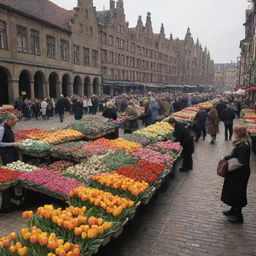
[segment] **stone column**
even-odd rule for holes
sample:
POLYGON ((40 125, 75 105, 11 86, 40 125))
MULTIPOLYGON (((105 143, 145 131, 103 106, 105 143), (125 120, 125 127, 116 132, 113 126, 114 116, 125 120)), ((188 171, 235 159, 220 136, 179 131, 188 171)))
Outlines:
POLYGON ((88 95, 90 98, 93 94, 93 85, 94 84, 90 83, 88 85, 88 95))
POLYGON ((110 95, 113 96, 114 96, 114 85, 111 85, 110 88, 110 95))
POLYGON ((50 96, 49 87, 49 83, 47 82, 43 82, 43 98, 48 97, 50 96))
POLYGON ((8 88, 9 102, 10 104, 14 104, 16 99, 19 97, 19 80, 8 80, 8 88))
POLYGON ((70 82, 68 84, 68 96, 73 96, 73 84, 74 83, 70 82))
POLYGON ((60 81, 57 81, 56 84, 56 93, 58 99, 62 93, 62 86, 60 81))
POLYGON ((33 80, 31 80, 30 83, 30 97, 31 99, 35 99, 35 86, 34 85, 35 81, 33 80))

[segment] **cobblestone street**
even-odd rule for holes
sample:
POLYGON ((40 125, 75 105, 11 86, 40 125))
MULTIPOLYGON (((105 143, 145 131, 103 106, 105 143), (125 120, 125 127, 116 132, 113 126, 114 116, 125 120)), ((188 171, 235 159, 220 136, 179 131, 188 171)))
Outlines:
MULTIPOLYGON (((174 179, 169 181, 168 186, 164 188, 154 197, 149 205, 142 207, 130 224, 126 226, 124 232, 119 238, 115 239, 98 253, 99 256, 151 256, 190 255, 205 256, 209 255, 232 256, 249 256, 256 255, 256 219, 255 215, 256 211, 256 156, 252 155, 251 165, 252 171, 248 189, 248 205, 244 210, 245 223, 242 225, 230 224, 222 214, 223 210, 228 208, 220 202, 220 197, 223 181, 224 180, 216 175, 216 164, 220 158, 230 152, 231 146, 231 142, 224 141, 223 130, 223 124, 220 124, 221 130, 215 145, 210 145, 208 136, 207 141, 200 141, 196 146, 196 151, 194 155, 194 170, 188 173, 181 173, 176 171, 174 179)), ((18 230, 23 224, 20 217, 19 219, 20 211, 9 214, 0 214, 0 237, 11 231, 18 230)), ((36 122, 32 121, 22 122, 17 125, 17 128, 35 127, 36 122)), ((60 124, 54 121, 46 121, 42 127, 40 122, 40 127, 45 128, 56 127, 60 124)), ((66 122, 70 121, 71 117, 68 115, 66 122)))

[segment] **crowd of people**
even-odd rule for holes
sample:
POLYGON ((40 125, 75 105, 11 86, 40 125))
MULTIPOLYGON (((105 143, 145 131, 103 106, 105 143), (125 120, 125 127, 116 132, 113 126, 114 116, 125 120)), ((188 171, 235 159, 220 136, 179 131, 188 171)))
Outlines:
POLYGON ((179 111, 188 106, 191 106, 198 103, 209 100, 215 96, 213 93, 209 93, 201 94, 197 93, 192 95, 181 92, 174 92, 170 93, 158 93, 136 94, 130 94, 132 95, 125 94, 114 96, 105 96, 107 95, 99 96, 94 95, 91 97, 80 97, 76 96, 68 97, 61 95, 59 99, 49 98, 49 97, 42 99, 26 99, 18 98, 15 102, 15 108, 22 112, 25 121, 33 119, 37 120, 42 119, 46 120, 59 114, 61 123, 63 120, 63 115, 66 111, 73 115, 76 120, 82 119, 83 115, 91 114, 94 115, 107 109, 115 109, 116 112, 125 113, 128 107, 130 102, 137 106, 145 107, 144 121, 145 125, 149 125, 155 122, 159 115, 169 116, 171 113, 179 111))

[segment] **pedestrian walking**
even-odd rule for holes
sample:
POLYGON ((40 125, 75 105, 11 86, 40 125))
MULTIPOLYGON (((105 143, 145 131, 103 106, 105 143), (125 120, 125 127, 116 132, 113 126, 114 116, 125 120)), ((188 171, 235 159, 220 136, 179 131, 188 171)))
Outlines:
POLYGON ((216 111, 215 107, 212 107, 212 108, 208 114, 208 132, 212 139, 211 140, 211 144, 214 144, 216 140, 217 135, 219 132, 219 119, 217 109, 216 111))
POLYGON ((46 119, 47 105, 48 105, 47 101, 45 98, 41 103, 41 111, 43 119, 47 120, 46 119))
POLYGON ((74 99, 73 109, 74 115, 75 120, 81 120, 83 116, 83 104, 80 100, 74 99))
POLYGON ((65 100, 63 95, 61 95, 59 100, 57 101, 57 105, 56 105, 58 112, 61 124, 64 120, 64 115, 66 103, 66 100, 65 100))
POLYGON ((128 119, 125 120, 124 125, 124 132, 130 134, 135 131, 139 128, 138 121, 138 114, 136 110, 134 102, 130 100, 128 104, 128 106, 125 111, 125 115, 128 116, 128 119))
POLYGON ((151 103, 151 124, 155 124, 158 116, 159 115, 159 111, 160 107, 158 102, 154 99, 153 99, 151 103))
POLYGON ((193 162, 192 155, 194 152, 194 143, 193 138, 190 133, 190 131, 186 128, 184 124, 177 122, 174 118, 170 118, 169 121, 169 122, 173 127, 174 125, 174 136, 177 142, 178 140, 183 148, 182 156, 183 158, 183 164, 181 168, 180 169, 181 172, 187 172, 193 169, 193 162))
POLYGON ((195 125, 196 137, 195 141, 198 142, 203 132, 203 140, 205 140, 206 134, 206 129, 207 113, 205 109, 204 108, 200 108, 200 109, 197 113, 194 119, 195 125))
POLYGON ((231 207, 231 209, 223 212, 224 215, 230 217, 229 221, 232 223, 243 223, 244 219, 242 213, 242 208, 247 205, 247 187, 251 169, 250 168, 250 147, 249 136, 245 127, 243 126, 239 126, 234 128, 234 136, 233 147, 232 151, 230 155, 224 157, 224 159, 228 161, 229 165, 228 171, 225 177, 222 191, 221 200, 226 204, 231 207))
POLYGON ((151 118, 152 120, 151 113, 151 108, 150 104, 148 100, 145 100, 143 104, 144 109, 145 108, 144 112, 141 117, 142 120, 144 125, 147 127, 147 126, 151 125, 151 118))
POLYGON ((227 108, 222 111, 221 116, 220 118, 223 122, 225 126, 225 139, 227 142, 228 138, 230 140, 232 139, 233 131, 233 121, 235 118, 235 111, 230 107, 232 106, 228 105, 227 108))

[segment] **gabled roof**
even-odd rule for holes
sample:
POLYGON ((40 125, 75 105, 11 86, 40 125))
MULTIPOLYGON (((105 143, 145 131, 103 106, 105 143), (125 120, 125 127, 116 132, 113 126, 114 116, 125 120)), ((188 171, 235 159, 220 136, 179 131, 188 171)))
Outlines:
POLYGON ((9 7, 18 11, 26 15, 32 16, 36 18, 51 24, 67 30, 70 30, 69 26, 69 22, 73 17, 73 11, 62 8, 52 2, 48 0, 0 0, 0 4, 9 7))

